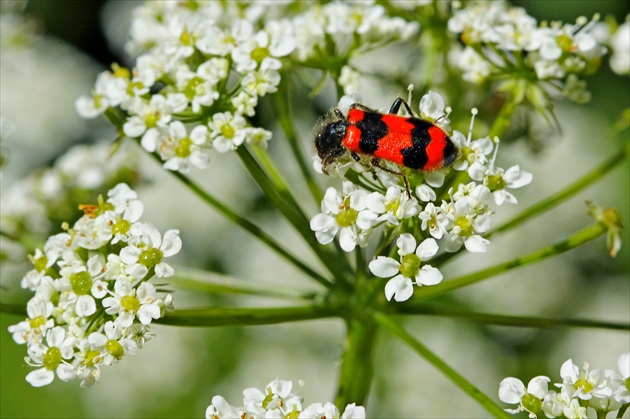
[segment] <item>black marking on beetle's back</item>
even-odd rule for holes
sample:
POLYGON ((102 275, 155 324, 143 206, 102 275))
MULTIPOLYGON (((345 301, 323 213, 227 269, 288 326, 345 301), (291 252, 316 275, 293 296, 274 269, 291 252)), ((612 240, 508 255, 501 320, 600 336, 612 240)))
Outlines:
POLYGON ((453 163, 457 156, 459 150, 458 149, 448 137, 447 138, 446 145, 443 151, 444 158, 443 161, 443 165, 444 167, 448 166, 453 163))
POLYGON ((410 117, 409 122, 415 126, 411 131, 412 146, 401 150, 401 154, 403 157, 403 164, 407 167, 415 169, 422 169, 426 164, 428 160, 426 149, 431 140, 428 130, 433 124, 425 120, 410 117))
POLYGON ((382 115, 379 113, 366 111, 362 120, 356 124, 361 133, 361 136, 359 144, 361 151, 367 154, 373 154, 378 148, 379 140, 388 134, 388 128, 386 124, 382 119, 382 115))

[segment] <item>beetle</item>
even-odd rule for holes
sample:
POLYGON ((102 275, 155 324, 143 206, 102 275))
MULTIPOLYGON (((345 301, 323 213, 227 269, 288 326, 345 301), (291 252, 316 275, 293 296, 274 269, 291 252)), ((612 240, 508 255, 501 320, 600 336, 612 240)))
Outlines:
POLYGON ((388 113, 382 113, 371 109, 359 103, 351 104, 347 117, 337 108, 333 109, 335 120, 323 126, 316 135, 315 144, 318 155, 322 161, 322 168, 325 174, 329 164, 348 153, 357 162, 365 164, 360 156, 371 156, 370 165, 390 173, 402 176, 407 190, 407 195, 411 198, 409 184, 406 176, 403 172, 390 169, 382 165, 379 161, 384 160, 405 167, 422 171, 435 171, 452 164, 457 156, 459 150, 441 128, 430 121, 413 116, 397 115, 402 105, 410 115, 414 115, 408 103, 403 98, 396 98, 388 113))

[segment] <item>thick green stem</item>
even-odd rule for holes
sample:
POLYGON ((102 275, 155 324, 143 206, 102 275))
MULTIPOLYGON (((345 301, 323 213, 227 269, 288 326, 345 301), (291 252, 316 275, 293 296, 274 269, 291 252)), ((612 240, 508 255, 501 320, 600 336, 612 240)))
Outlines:
MULTIPOLYGON (((315 235, 310 228, 309 221, 292 195, 289 191, 287 186, 273 167, 272 172, 274 173, 273 178, 263 169, 245 147, 239 147, 237 152, 244 165, 254 180, 269 199, 302 237, 320 260, 339 283, 346 283, 346 277, 351 270, 349 264, 343 255, 339 253, 332 253, 329 249, 318 242, 315 235)), ((329 280, 317 281, 330 288, 331 284, 329 280)))
POLYGON ((229 276, 211 272, 199 271, 186 268, 176 268, 174 276, 168 278, 169 284, 175 287, 211 294, 232 294, 251 295, 282 299, 291 301, 306 300, 313 300, 319 295, 313 292, 306 293, 295 290, 287 290, 285 286, 281 289, 258 282, 252 282, 229 276))
POLYGON ((216 307, 197 309, 185 309, 168 314, 164 317, 154 322, 167 325, 203 327, 233 325, 264 325, 334 317, 339 317, 339 310, 327 305, 308 305, 304 306, 271 308, 242 308, 216 307))
POLYGON ((477 388, 438 357, 418 340, 411 335, 403 328, 386 315, 382 313, 375 313, 374 317, 378 323, 393 335, 400 339, 452 381, 458 387, 475 400, 496 418, 510 418, 508 414, 477 388))
POLYGON ((274 108, 277 120, 284 133, 296 162, 297 162, 301 173, 313 198, 316 205, 319 205, 323 197, 322 192, 317 184, 313 175, 313 171, 311 167, 307 162, 301 150, 301 143, 298 137, 297 132, 293 123, 293 118, 291 113, 291 109, 288 105, 288 88, 284 88, 287 92, 284 97, 278 94, 272 96, 274 108))
POLYGON ((630 324, 579 319, 568 319, 546 318, 527 316, 511 316, 477 312, 453 306, 446 306, 430 305, 414 302, 400 304, 396 305, 396 312, 400 314, 417 315, 431 315, 459 319, 482 324, 506 326, 542 328, 573 327, 593 328, 626 331, 630 330, 630 324))
POLYGON ((350 403, 365 406, 373 378, 373 358, 372 354, 377 331, 376 325, 370 317, 362 319, 355 317, 347 320, 347 333, 338 381, 338 386, 335 401, 336 406, 342 409, 350 403))
POLYGON ((487 279, 510 270, 530 264, 542 261, 550 257, 555 256, 580 246, 587 242, 596 238, 607 232, 606 226, 601 223, 595 223, 575 233, 568 238, 562 241, 513 260, 454 279, 449 280, 440 284, 429 287, 423 287, 416 291, 414 295, 414 301, 424 301, 447 293, 452 291, 487 279))

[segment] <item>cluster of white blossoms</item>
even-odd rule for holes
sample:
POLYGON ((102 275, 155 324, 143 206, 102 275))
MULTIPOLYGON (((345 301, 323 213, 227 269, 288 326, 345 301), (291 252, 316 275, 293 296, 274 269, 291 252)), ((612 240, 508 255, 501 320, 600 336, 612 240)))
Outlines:
POLYGON ((139 221, 143 211, 143 204, 126 184, 121 183, 109 191, 107 200, 99 199, 98 205, 84 205, 80 208, 86 213, 71 228, 65 225, 66 232, 50 236, 42 250, 38 249, 30 258, 34 268, 23 276, 21 286, 36 293, 27 304, 27 319, 8 328, 16 343, 28 345, 26 362, 37 369, 27 375, 26 380, 35 387, 51 384, 55 376, 64 381, 79 379, 82 387, 89 387, 100 379, 101 367, 112 365, 126 356, 135 354, 153 334, 149 326, 152 320, 162 317, 172 305, 172 298, 169 293, 163 298, 158 297, 156 288, 148 281, 152 276, 164 277, 173 276, 173 268, 163 260, 179 252, 182 244, 178 230, 169 230, 162 236, 153 225, 139 221))
POLYGON ((303 398, 292 392, 293 382, 276 379, 268 384, 263 392, 256 388, 248 388, 243 391, 243 407, 236 407, 231 405, 222 397, 217 395, 212 398, 212 403, 207 407, 205 415, 206 419, 257 418, 262 418, 329 419, 365 419, 365 408, 354 404, 349 404, 341 415, 338 408, 330 402, 323 403, 314 403, 304 408, 302 406, 303 398))
MULTIPOLYGON (((276 6, 271 2, 242 5, 230 2, 194 2, 165 1, 149 2, 134 11, 128 51, 138 55, 131 70, 115 65, 98 76, 91 96, 82 96, 76 102, 77 111, 84 117, 92 118, 105 113, 127 137, 138 139, 145 150, 159 155, 166 169, 188 173, 191 167, 204 168, 208 165, 210 149, 223 153, 234 150, 245 142, 265 147, 272 132, 249 125, 248 118, 254 116, 260 98, 276 91, 281 79, 282 60, 291 58, 308 67, 322 68, 321 57, 338 58, 330 52, 342 48, 353 54, 395 40, 407 37, 417 29, 417 25, 385 16, 383 7, 374 5, 334 3, 307 7, 304 13, 279 20, 261 19, 276 6)), ((349 67, 342 71, 342 84, 353 87, 356 77, 349 67)))
MULTIPOLYGON (((327 190, 321 204, 321 212, 311 219, 310 225, 320 243, 329 244, 339 235, 340 247, 348 253, 358 247, 367 247, 372 231, 381 226, 399 233, 396 244, 400 260, 378 255, 369 265, 370 272, 379 277, 391 279, 386 283, 385 292, 388 300, 404 301, 412 297, 414 286, 435 285, 443 279, 441 272, 426 262, 436 255, 441 247, 445 252, 457 252, 463 247, 470 252, 486 252, 490 242, 482 236, 491 229, 493 211, 489 205, 501 205, 506 202, 516 204, 517 200, 509 190, 525 186, 532 181, 532 174, 515 165, 506 170, 495 166, 499 139, 484 138, 471 140, 475 110, 468 137, 455 130, 450 138, 460 151, 452 167, 435 172, 425 172, 424 182, 415 188, 415 196, 408 197, 397 176, 375 169, 380 181, 389 185, 384 193, 378 191, 368 192, 346 179, 340 192, 331 186, 327 190), (467 172, 470 181, 454 184, 446 191, 439 189, 445 182, 445 175, 453 171, 467 172), (414 229, 421 234, 414 236, 406 232, 414 229), (438 200, 445 192, 449 198, 438 200)), ((420 100, 420 115, 424 118, 434 121, 447 131, 449 123, 443 97, 431 91, 420 100)), ((339 161, 329 165, 329 172, 343 175, 350 167, 359 166, 358 170, 365 173, 364 167, 350 158, 351 162, 339 161)), ((346 106, 348 98, 344 97, 340 103, 340 109, 346 106)), ((321 161, 316 158, 316 164, 321 167, 321 161)), ((371 185, 378 190, 379 185, 371 185)), ((369 178, 363 177, 367 184, 369 178)))
POLYGON ((586 85, 579 77, 594 73, 601 64, 601 57, 607 52, 606 48, 593 32, 598 20, 597 16, 591 21, 584 17, 578 18, 575 24, 564 24, 560 22, 544 22, 540 25, 520 7, 512 7, 504 2, 473 2, 454 12, 448 23, 449 31, 458 35, 465 47, 452 49, 450 58, 452 63, 463 72, 463 79, 479 84, 493 76, 535 78, 544 82, 550 92, 560 94, 579 103, 587 102, 590 98, 586 85))
POLYGON ((133 68, 128 69, 113 65, 111 70, 99 74, 92 96, 83 96, 76 101, 76 108, 83 117, 91 118, 115 108, 121 110, 124 118, 120 127, 125 136, 139 139, 145 151, 158 153, 166 169, 188 173, 190 166, 205 168, 209 160, 209 149, 225 153, 248 141, 264 148, 272 133, 260 128, 251 127, 246 118, 254 115, 259 98, 277 90, 280 79, 281 58, 291 53, 295 46, 293 38, 284 33, 281 26, 271 24, 259 30, 251 20, 225 16, 232 6, 226 5, 226 9, 218 2, 189 2, 148 2, 134 12, 128 49, 138 54, 133 68))
MULTIPOLYGON (((327 63, 343 57, 348 60, 352 57, 377 48, 392 42, 408 40, 419 31, 419 23, 410 22, 398 17, 387 16, 385 7, 367 2, 331 2, 324 4, 309 4, 305 12, 290 19, 286 23, 292 27, 296 46, 292 57, 297 61, 313 68, 325 68, 327 63)), ((345 94, 357 93, 359 72, 349 63, 342 67, 337 81, 344 89, 345 94)))
POLYGON ((89 196, 91 191, 104 190, 122 181, 129 182, 138 177, 137 154, 123 145, 121 150, 111 156, 111 145, 104 142, 98 142, 91 145, 83 144, 72 147, 56 161, 52 167, 34 172, 27 177, 11 184, 3 193, 2 208, 0 216, 0 226, 3 231, 13 236, 18 236, 24 234, 38 236, 44 238, 51 234, 51 230, 69 217, 62 217, 72 212, 79 203, 75 198, 89 196))
POLYGON ((627 21, 617 27, 610 39, 610 46, 612 50, 612 55, 610 59, 610 65, 612 70, 619 75, 626 75, 630 74, 630 21, 628 16, 627 21))
POLYGON ((592 369, 585 363, 581 369, 570 359, 563 363, 560 370, 562 382, 554 384, 559 390, 549 390, 548 385, 551 381, 550 377, 540 376, 532 378, 526 388, 521 380, 513 377, 506 378, 500 383, 499 392, 500 401, 510 404, 518 404, 517 409, 505 409, 509 413, 514 414, 525 411, 529 413, 529 418, 538 418, 542 412, 548 418, 562 417, 579 419, 588 418, 590 408, 597 412, 597 417, 606 417, 607 413, 618 410, 624 405, 630 404, 630 353, 625 353, 618 358, 618 371, 610 369, 592 369))

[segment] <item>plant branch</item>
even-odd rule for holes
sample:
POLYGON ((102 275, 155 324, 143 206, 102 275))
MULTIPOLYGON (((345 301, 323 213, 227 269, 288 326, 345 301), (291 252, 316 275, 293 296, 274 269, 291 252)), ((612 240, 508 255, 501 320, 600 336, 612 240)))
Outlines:
POLYGON ((580 319, 547 318, 528 316, 515 316, 476 312, 456 307, 448 306, 429 305, 415 302, 398 304, 396 312, 400 314, 415 315, 419 314, 461 319, 477 323, 493 325, 519 327, 549 328, 564 327, 562 326, 575 327, 594 328, 626 331, 630 331, 630 324, 580 319))
POLYGON ((448 365, 408 332, 389 317, 382 313, 375 313, 374 316, 377 322, 392 334, 400 339, 452 381, 455 385, 475 400, 496 418, 509 418, 509 415, 476 387, 456 371, 448 365))
POLYGON ((606 226, 601 223, 595 223, 575 233, 566 239, 553 245, 548 246, 523 256, 504 263, 453 279, 431 287, 423 287, 416 291, 414 295, 414 301, 424 301, 444 294, 452 291, 487 279, 515 268, 542 261, 550 257, 558 255, 575 248, 604 234, 607 230, 606 226))
POLYGON ((339 316, 339 310, 327 305, 307 305, 303 306, 266 308, 255 308, 245 307, 241 308, 223 307, 216 307, 197 309, 185 309, 170 313, 155 322, 160 324, 181 326, 206 327, 233 325, 265 325, 334 317, 339 316))

